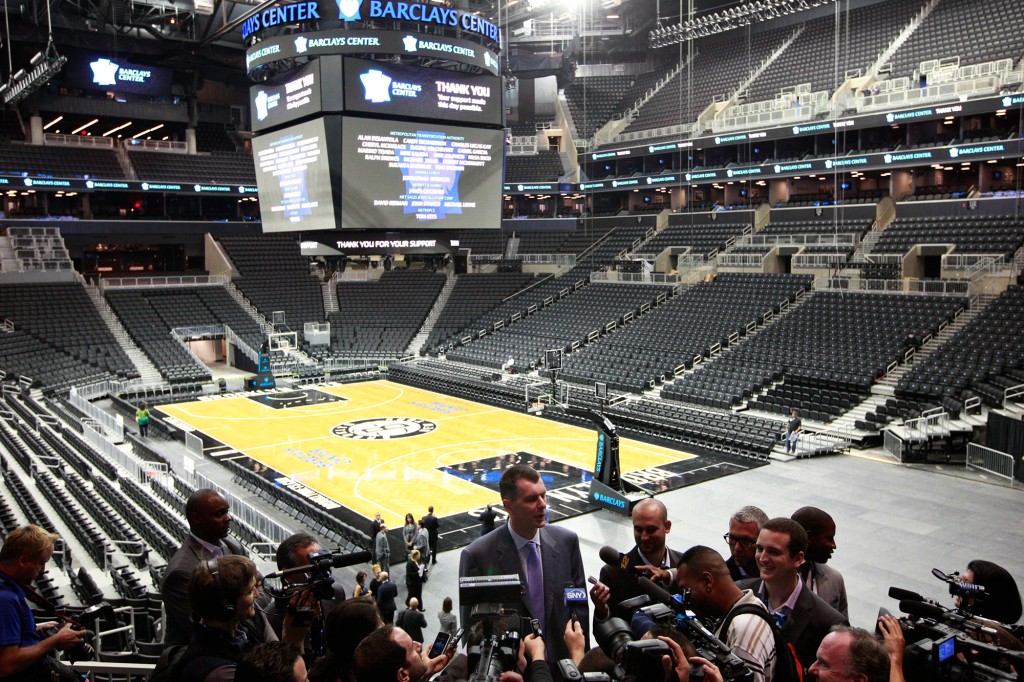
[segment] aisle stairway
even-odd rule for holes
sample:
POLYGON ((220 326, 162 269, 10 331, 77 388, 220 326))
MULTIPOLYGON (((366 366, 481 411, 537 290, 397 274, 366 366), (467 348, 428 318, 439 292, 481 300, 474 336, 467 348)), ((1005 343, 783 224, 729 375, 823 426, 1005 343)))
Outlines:
POLYGON ((156 367, 135 343, 131 338, 97 287, 93 285, 86 285, 85 289, 97 310, 114 337, 138 371, 143 385, 151 386, 165 383, 164 379, 156 367))

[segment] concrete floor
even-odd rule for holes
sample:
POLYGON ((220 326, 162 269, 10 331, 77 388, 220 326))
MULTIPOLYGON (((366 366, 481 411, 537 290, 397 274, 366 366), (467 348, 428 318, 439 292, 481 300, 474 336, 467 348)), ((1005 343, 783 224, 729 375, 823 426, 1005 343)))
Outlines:
MULTIPOLYGON (((872 629, 880 606, 898 612, 898 603, 886 595, 890 585, 905 588, 952 606, 946 586, 930 574, 933 567, 948 572, 965 569, 969 559, 986 558, 1009 569, 1020 586, 1024 586, 1024 492, 1020 489, 885 463, 855 456, 837 456, 778 463, 658 496, 667 504, 673 524, 668 545, 680 551, 701 543, 725 553, 729 550, 722 539, 730 515, 742 505, 755 504, 772 516, 787 515, 807 504, 827 510, 837 522, 837 549, 830 564, 844 575, 848 593, 851 624, 872 629)), ((597 553, 604 544, 627 552, 634 544, 628 519, 605 511, 570 519, 560 524, 579 533, 586 574, 597 576, 602 565, 597 553)), ((427 642, 431 642, 438 627, 436 616, 445 595, 457 600, 458 551, 442 553, 423 592, 428 619, 427 642)), ((404 600, 404 569, 396 568, 395 577, 404 600)), ((417 516, 426 510, 412 510, 417 516)))

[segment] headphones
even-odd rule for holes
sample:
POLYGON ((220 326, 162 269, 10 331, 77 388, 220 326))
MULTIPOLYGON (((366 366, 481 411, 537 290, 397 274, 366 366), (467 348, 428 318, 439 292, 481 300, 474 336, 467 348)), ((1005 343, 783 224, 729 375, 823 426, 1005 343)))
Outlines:
POLYGON ((236 604, 227 599, 219 574, 219 566, 218 557, 210 558, 206 563, 206 567, 213 577, 215 594, 214 598, 216 614, 214 617, 220 620, 229 620, 233 619, 236 609, 236 604))

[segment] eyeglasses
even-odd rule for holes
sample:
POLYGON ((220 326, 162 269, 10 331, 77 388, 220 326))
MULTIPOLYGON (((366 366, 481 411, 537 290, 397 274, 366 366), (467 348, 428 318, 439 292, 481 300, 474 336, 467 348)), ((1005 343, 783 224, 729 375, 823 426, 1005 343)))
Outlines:
POLYGON ((730 546, 737 544, 744 548, 752 548, 756 543, 756 539, 743 538, 726 533, 723 538, 730 546))

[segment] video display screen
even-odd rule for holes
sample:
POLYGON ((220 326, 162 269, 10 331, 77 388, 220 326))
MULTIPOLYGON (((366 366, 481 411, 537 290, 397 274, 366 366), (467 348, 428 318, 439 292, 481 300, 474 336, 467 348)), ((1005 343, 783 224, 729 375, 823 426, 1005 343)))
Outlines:
POLYGON ((306 117, 328 111, 341 112, 342 100, 340 92, 341 66, 340 57, 322 57, 288 73, 284 80, 273 84, 260 84, 250 88, 251 127, 254 132, 259 132, 306 117))
POLYGON ((335 174, 332 169, 338 148, 340 117, 323 117, 253 138, 252 142, 261 213, 264 232, 277 232, 336 229, 333 192, 335 174))
POLYGON ((485 75, 472 75, 454 71, 426 68, 345 57, 344 75, 346 109, 352 111, 391 116, 402 116, 491 125, 500 125, 502 121, 502 89, 500 77, 485 75))
POLYGON ((503 138, 501 130, 467 128, 433 123, 414 123, 345 117, 343 125, 342 228, 406 229, 411 228, 458 229, 495 228, 499 226, 503 156, 503 138))
POLYGON ((106 56, 94 56, 77 58, 69 61, 66 72, 67 82, 74 87, 143 95, 164 96, 170 94, 173 81, 173 71, 169 69, 132 63, 119 58, 106 56))

